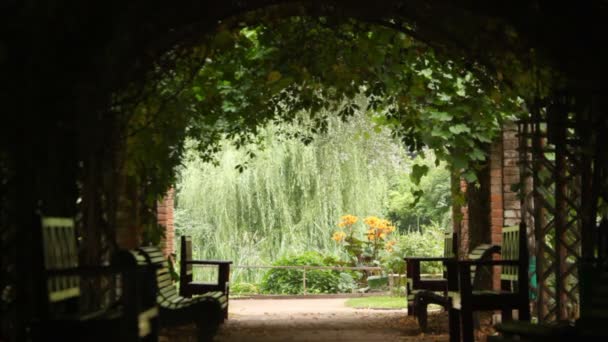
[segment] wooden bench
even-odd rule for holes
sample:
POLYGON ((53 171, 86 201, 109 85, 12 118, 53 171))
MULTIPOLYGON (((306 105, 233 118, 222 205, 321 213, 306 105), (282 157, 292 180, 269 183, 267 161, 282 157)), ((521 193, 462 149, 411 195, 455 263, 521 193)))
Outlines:
POLYGON ((462 340, 466 342, 474 340, 473 312, 480 311, 500 310, 502 314, 502 321, 512 320, 512 310, 516 309, 520 320, 530 320, 528 276, 528 256, 525 224, 521 223, 518 227, 503 227, 503 244, 501 248, 502 260, 473 260, 448 262, 448 294, 450 298, 449 313, 450 341, 460 341, 462 332, 462 340), (480 267, 494 267, 501 266, 501 290, 480 290, 475 287, 480 267))
POLYGON ((407 303, 408 307, 407 313, 418 317, 419 324, 422 330, 426 331, 426 307, 417 306, 421 297, 421 293, 427 293, 429 298, 432 297, 433 303, 441 304, 441 298, 445 298, 447 294, 447 282, 446 275, 442 278, 421 278, 421 264, 424 262, 443 262, 447 260, 456 260, 458 248, 457 234, 450 232, 446 232, 444 238, 444 257, 405 257, 407 283, 406 284, 407 303), (441 292, 444 296, 436 295, 436 292, 441 292))
POLYGON ((63 341, 132 341, 143 340, 154 341, 158 338, 155 321, 157 314, 155 302, 150 300, 141 289, 145 289, 146 275, 150 275, 150 268, 142 259, 124 251, 119 251, 114 255, 112 265, 79 267, 74 220, 70 218, 48 217, 39 217, 35 219, 39 226, 34 231, 38 245, 34 271, 38 291, 36 316, 31 326, 31 340, 36 341, 58 340, 63 341), (84 280, 106 281, 121 295, 105 305, 101 305, 93 310, 84 311, 80 296, 93 289, 83 289, 84 280))
POLYGON ((161 327, 170 327, 192 323, 196 324, 198 331, 198 337, 199 341, 211 341, 218 328, 225 318, 225 314, 228 302, 228 298, 220 291, 208 292, 203 295, 192 298, 187 298, 179 295, 176 287, 172 280, 168 266, 168 262, 164 257, 161 251, 156 247, 142 247, 139 250, 149 263, 156 268, 156 282, 158 290, 156 299, 159 306, 161 327))
MULTIPOLYGON (((450 306, 450 299, 447 292, 448 288, 447 280, 446 278, 445 290, 442 294, 431 290, 421 290, 416 292, 414 298, 415 305, 414 306, 419 325, 422 331, 426 331, 427 325, 427 308, 429 304, 436 304, 442 306, 447 310, 450 306)), ((468 254, 468 260, 478 261, 483 260, 491 260, 493 256, 500 252, 500 247, 498 246, 487 244, 481 244, 468 254)), ((478 270, 472 267, 472 278, 479 283, 482 279, 482 273, 483 269, 478 270)), ((455 259, 447 259, 443 261, 444 264, 457 260, 455 259)), ((479 287, 477 284, 475 288, 479 287)))
MULTIPOLYGON (((193 260, 192 245, 192 240, 190 236, 181 236, 180 264, 180 281, 179 292, 181 296, 189 298, 195 295, 201 295, 206 293, 220 291, 227 299, 229 296, 229 286, 230 266, 233 261, 203 260, 193 260), (193 276, 193 268, 197 265, 212 265, 217 266, 218 270, 217 281, 213 283, 199 282, 194 281, 193 276)), ((224 315, 227 319, 228 316, 228 302, 227 300, 224 315)))
POLYGON ((581 304, 580 318, 574 323, 565 321, 537 324, 516 321, 504 322, 496 325, 496 329, 501 335, 488 337, 488 341, 548 341, 552 342, 571 341, 608 341, 608 329, 605 324, 608 320, 608 263, 599 259, 591 259, 579 261, 580 296, 581 304))

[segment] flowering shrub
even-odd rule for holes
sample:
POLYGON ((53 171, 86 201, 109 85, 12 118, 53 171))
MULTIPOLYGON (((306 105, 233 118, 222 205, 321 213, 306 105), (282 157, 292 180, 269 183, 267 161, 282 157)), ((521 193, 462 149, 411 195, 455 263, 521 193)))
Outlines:
POLYGON ((354 265, 369 264, 378 264, 378 258, 381 251, 383 250, 388 253, 392 252, 396 241, 389 239, 389 235, 397 229, 390 221, 373 216, 366 217, 363 222, 367 227, 363 235, 367 240, 358 239, 360 235, 354 225, 359 221, 358 217, 353 215, 346 215, 341 217, 341 221, 337 225, 343 229, 333 233, 332 238, 336 243, 340 243, 351 258, 350 263, 354 265))

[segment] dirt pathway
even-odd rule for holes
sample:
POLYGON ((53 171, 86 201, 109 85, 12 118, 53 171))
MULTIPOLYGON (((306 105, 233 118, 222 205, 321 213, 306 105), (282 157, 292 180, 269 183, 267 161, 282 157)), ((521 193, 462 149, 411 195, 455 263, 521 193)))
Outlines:
MULTIPOLYGON (((407 316, 405 310, 381 310, 355 309, 344 306, 345 299, 261 299, 243 300, 231 299, 230 305, 229 319, 223 324, 214 341, 219 342, 262 342, 343 341, 365 342, 416 341, 448 341, 447 317, 445 313, 429 315, 429 324, 430 332, 426 334, 421 333, 414 318, 407 316)), ((161 342, 186 342, 195 341, 195 327, 191 325, 162 331, 161 342)))
POLYGON ((406 316, 406 310, 380 310, 352 309, 344 305, 345 299, 290 299, 258 300, 231 300, 230 318, 222 327, 216 338, 217 342, 248 341, 382 341, 448 341, 446 315, 431 315, 430 320, 431 334, 421 334, 414 319, 406 316))

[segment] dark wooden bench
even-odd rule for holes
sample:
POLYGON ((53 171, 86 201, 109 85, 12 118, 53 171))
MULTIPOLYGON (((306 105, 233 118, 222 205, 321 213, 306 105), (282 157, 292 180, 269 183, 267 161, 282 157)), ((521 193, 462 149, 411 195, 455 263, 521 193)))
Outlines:
POLYGON ((422 297, 421 293, 427 293, 428 297, 433 297, 433 302, 440 304, 442 298, 447 296, 448 285, 445 273, 443 278, 422 278, 420 271, 422 262, 443 262, 447 260, 456 260, 458 252, 458 242, 456 233, 446 232, 443 244, 443 257, 404 257, 407 281, 406 287, 407 301, 407 313, 418 317, 418 321, 422 330, 426 330, 426 306, 423 308, 416 305, 419 301, 416 299, 422 297), (436 292, 441 292, 443 296, 436 294, 436 292))
POLYGON ((160 321, 161 327, 170 327, 194 323, 196 324, 198 331, 198 337, 199 341, 211 341, 218 328, 225 318, 225 314, 228 302, 228 298, 220 291, 208 292, 203 295, 192 298, 187 298, 179 295, 175 284, 173 283, 168 266, 168 262, 164 257, 161 251, 156 247, 142 247, 139 250, 149 263, 156 268, 157 300, 160 312, 160 321))
POLYGON ((503 227, 503 244, 501 248, 502 260, 479 260, 453 261, 447 263, 448 273, 448 296, 450 297, 449 312, 450 341, 460 341, 461 337, 464 342, 474 341, 473 312, 482 311, 500 310, 502 314, 502 321, 508 321, 512 319, 512 310, 518 310, 519 320, 530 321, 528 274, 528 256, 525 224, 521 223, 518 227, 503 227), (475 288, 480 268, 487 268, 501 266, 501 290, 482 290, 475 288))
MULTIPOLYGON (((415 314, 418 320, 419 325, 422 331, 426 331, 427 325, 427 308, 429 304, 436 304, 441 306, 448 310, 451 302, 447 292, 448 288, 447 280, 446 278, 445 289, 443 292, 439 292, 431 290, 421 290, 416 292, 414 298, 414 304, 415 314)), ((468 260, 478 261, 481 260, 491 260, 493 256, 500 252, 500 247, 498 246, 487 244, 481 244, 471 251, 468 256, 468 260)), ((482 273, 483 269, 480 269, 478 273, 475 267, 471 269, 473 279, 479 283, 482 279, 482 273)), ((444 264, 455 260, 457 259, 449 259, 443 260, 444 264)), ((489 271, 488 277, 492 274, 489 271)), ((447 278, 447 271, 445 277, 447 278)))
POLYGON ((446 232, 444 239, 444 257, 405 257, 407 283, 406 288, 408 307, 408 315, 416 315, 417 311, 415 297, 420 291, 443 292, 444 296, 447 294, 447 280, 444 273, 444 278, 421 278, 421 263, 426 262, 443 262, 447 260, 455 260, 457 257, 458 246, 457 235, 451 232, 446 232))
MULTIPOLYGON (((221 292, 227 299, 229 296, 229 286, 230 266, 233 261, 205 260, 193 260, 192 245, 192 240, 190 236, 181 236, 180 264, 180 281, 179 292, 181 296, 189 298, 195 295, 200 295, 212 292, 221 292), (206 265, 217 266, 218 271, 217 278, 217 282, 210 283, 204 282, 195 282, 193 276, 193 270, 195 265, 206 265)), ((227 300, 224 313, 224 317, 228 318, 228 302, 227 300)))
MULTIPOLYGON (((157 332, 155 320, 157 313, 156 303, 145 296, 144 283, 151 270, 144 260, 128 252, 120 251, 115 254, 110 266, 79 266, 74 220, 70 218, 48 217, 39 217, 35 219, 39 226, 34 231, 37 242, 35 262, 35 277, 38 290, 36 315, 31 325, 31 340, 36 341, 104 341, 113 340, 118 341, 157 340, 157 332), (92 308, 85 308, 81 299, 83 294, 90 294, 96 288, 83 287, 84 283, 93 280, 98 283, 105 282, 119 294, 104 304, 92 308)), ((94 293, 98 297, 102 296, 98 293, 94 293)))
POLYGON ((608 321, 608 264, 600 259, 580 260, 579 265, 580 299, 581 303, 580 318, 574 322, 562 321, 539 324, 534 324, 527 322, 513 321, 497 324, 495 328, 501 335, 488 337, 488 341, 548 341, 552 342, 571 341, 608 341, 608 329, 606 325, 608 321))

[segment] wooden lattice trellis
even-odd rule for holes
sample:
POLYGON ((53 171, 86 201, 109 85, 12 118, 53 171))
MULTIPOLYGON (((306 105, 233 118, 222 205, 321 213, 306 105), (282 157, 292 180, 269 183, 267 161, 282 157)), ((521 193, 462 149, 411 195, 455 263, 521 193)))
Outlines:
POLYGON ((597 130, 592 127, 599 116, 593 114, 592 101, 581 102, 581 97, 560 95, 545 104, 536 106, 528 119, 520 121, 519 126, 522 196, 522 218, 529 224, 530 250, 536 261, 536 270, 530 277, 537 280, 536 296, 532 298, 535 303, 535 311, 539 321, 573 319, 579 317, 579 278, 577 267, 580 259, 594 257, 598 252, 596 235, 597 197, 593 189, 594 179, 599 173, 598 169, 603 167, 595 153, 597 130))

